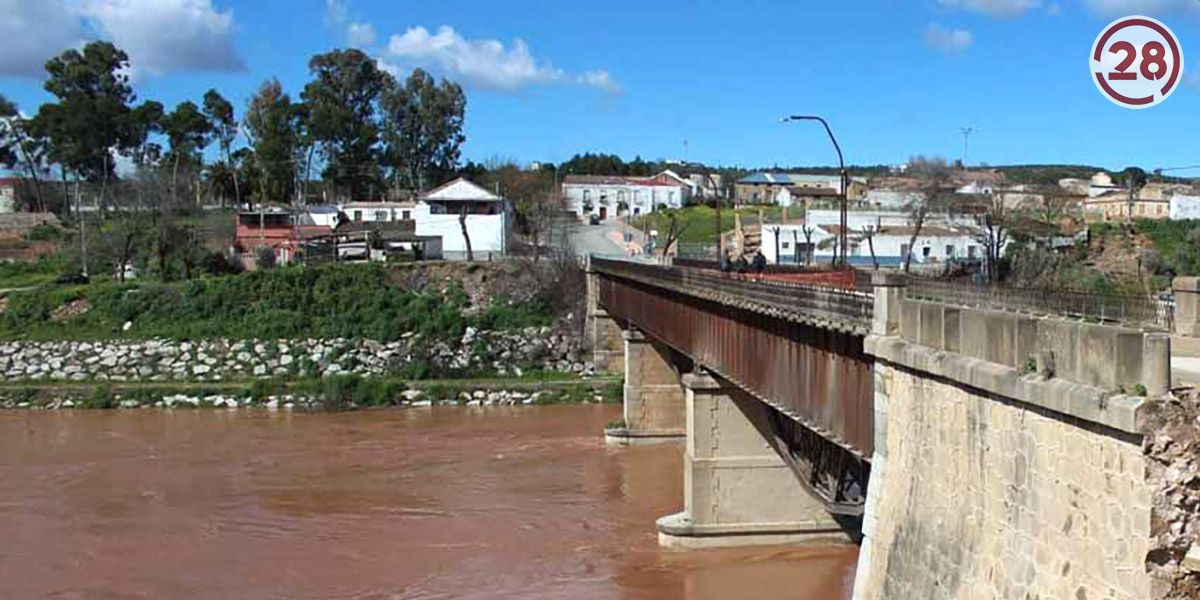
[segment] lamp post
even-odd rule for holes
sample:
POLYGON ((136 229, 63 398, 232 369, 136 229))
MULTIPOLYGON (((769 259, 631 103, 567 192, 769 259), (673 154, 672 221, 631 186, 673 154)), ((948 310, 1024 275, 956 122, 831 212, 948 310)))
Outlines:
MULTIPOLYGON (((846 259, 848 250, 847 239, 848 218, 847 214, 848 208, 847 190, 848 186, 848 178, 841 149, 828 124, 824 118, 818 116, 800 115, 792 115, 780 119, 781 124, 796 121, 816 121, 822 123, 837 153, 839 161, 840 193, 841 198, 840 213, 840 229, 838 239, 838 246, 840 250, 840 262, 843 266, 849 263, 846 259)), ((835 250, 835 263, 839 261, 839 256, 835 250)))

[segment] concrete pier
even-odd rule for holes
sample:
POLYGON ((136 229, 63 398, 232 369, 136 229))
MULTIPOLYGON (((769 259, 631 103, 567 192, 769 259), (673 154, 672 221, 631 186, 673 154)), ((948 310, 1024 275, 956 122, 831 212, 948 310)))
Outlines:
POLYGON ((639 445, 665 443, 682 443, 685 437, 685 393, 679 382, 678 368, 671 349, 660 343, 651 341, 634 328, 623 333, 625 382, 623 394, 625 428, 606 429, 606 441, 612 445, 639 445))
POLYGON ((682 377, 686 394, 687 440, 684 464, 684 512, 658 519, 659 545, 670 548, 697 548, 776 544, 850 539, 819 502, 806 492, 790 469, 767 442, 771 437, 766 411, 770 408, 731 385, 712 376, 689 374, 682 377))

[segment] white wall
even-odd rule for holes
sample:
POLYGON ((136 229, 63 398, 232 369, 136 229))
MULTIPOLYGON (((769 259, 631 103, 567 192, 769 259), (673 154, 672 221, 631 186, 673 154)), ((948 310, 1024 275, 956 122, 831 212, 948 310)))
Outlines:
MULTIPOLYGON (((508 218, 505 213, 495 215, 467 215, 466 224, 473 252, 477 254, 483 252, 502 253, 506 251, 508 218)), ((427 215, 416 218, 416 234, 420 236, 440 236, 442 240, 442 249, 444 253, 466 253, 466 242, 462 234, 458 215, 427 215)))
MULTIPOLYGON (((924 233, 918 237, 914 251, 914 262, 919 263, 929 260, 944 261, 950 258, 966 258, 970 256, 970 247, 975 247, 975 258, 983 258, 984 248, 967 233, 950 236, 931 236, 924 233), (924 248, 929 248, 928 260, 924 253, 924 248), (952 248, 948 253, 947 246, 952 248)), ((776 228, 779 232, 779 254, 784 262, 791 263, 795 252, 794 243, 805 244, 806 240, 801 225, 767 225, 762 232, 762 252, 769 263, 780 263, 780 256, 776 256, 776 228)), ((910 242, 910 236, 906 234, 901 235, 877 234, 873 241, 876 258, 903 258, 902 247, 910 242)), ((813 256, 818 261, 832 258, 834 249, 831 243, 823 249, 822 244, 834 237, 831 233, 817 226, 810 237, 814 248, 813 256)), ((850 234, 850 256, 870 257, 870 248, 865 240, 861 241, 856 249, 854 239, 859 236, 850 234)))
POLYGON ((1179 220, 1200 219, 1200 196, 1192 196, 1177 194, 1170 200, 1170 220, 1179 220))
POLYGON ((667 207, 672 208, 681 208, 684 202, 684 186, 617 184, 563 184, 563 197, 568 209, 574 212, 582 218, 587 214, 600 215, 602 206, 607 207, 606 219, 611 220, 618 216, 618 203, 623 200, 628 206, 628 215, 643 214, 667 207), (590 214, 583 210, 585 198, 589 199, 592 205, 590 214))

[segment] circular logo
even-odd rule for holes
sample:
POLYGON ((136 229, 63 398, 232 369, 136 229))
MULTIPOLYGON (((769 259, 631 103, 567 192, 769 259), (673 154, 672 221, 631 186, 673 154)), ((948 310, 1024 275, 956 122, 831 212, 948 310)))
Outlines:
POLYGON ((1098 89, 1115 104, 1132 109, 1143 109, 1159 104, 1171 95, 1181 80, 1184 60, 1178 39, 1167 26, 1155 19, 1143 16, 1127 16, 1108 25, 1095 40, 1090 57, 1090 69, 1098 89))

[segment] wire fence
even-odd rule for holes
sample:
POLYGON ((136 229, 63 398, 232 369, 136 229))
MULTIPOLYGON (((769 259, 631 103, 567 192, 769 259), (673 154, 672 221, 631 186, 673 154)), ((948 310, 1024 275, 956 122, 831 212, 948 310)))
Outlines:
POLYGON ((1061 316, 1105 323, 1113 323, 1172 330, 1174 315, 1174 301, 1149 295, 1105 294, 1078 290, 1029 288, 990 284, 980 284, 915 277, 909 277, 905 296, 914 299, 932 301, 969 307, 1051 316, 1061 316))

